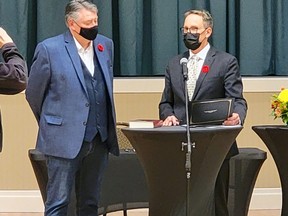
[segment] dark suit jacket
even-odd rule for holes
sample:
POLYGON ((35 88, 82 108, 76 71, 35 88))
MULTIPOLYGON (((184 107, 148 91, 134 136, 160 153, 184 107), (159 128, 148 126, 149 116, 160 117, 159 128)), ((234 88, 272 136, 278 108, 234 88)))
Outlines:
MULTIPOLYGON (((74 40, 70 32, 68 30, 66 33, 50 38, 38 44, 35 53, 29 76, 28 85, 26 91, 26 97, 33 112, 39 124, 39 128, 36 147, 41 152, 47 155, 71 159, 76 157, 81 148, 84 137, 89 110, 89 98, 85 82, 80 59, 74 40)), ((108 118, 108 137, 107 144, 110 152, 114 154, 118 155, 119 151, 116 134, 116 129, 113 93, 113 41, 99 34, 93 43, 95 54, 98 58, 100 66, 103 72, 104 79, 107 89, 107 97, 108 103, 107 110, 103 110, 103 114, 107 114, 108 118)))
MULTIPOLYGON (((246 117, 247 105, 242 93, 243 91, 243 87, 238 64, 237 59, 233 56, 225 52, 219 51, 212 46, 208 52, 203 65, 209 66, 209 70, 207 73, 201 72, 197 81, 194 93, 192 100, 197 100, 221 98, 235 98, 234 108, 234 112, 239 114, 242 125, 246 117)), ((188 51, 175 57, 170 60, 166 69, 165 78, 165 86, 159 106, 159 111, 160 119, 165 119, 171 115, 175 115, 181 123, 186 123, 184 81, 182 73, 182 68, 180 64, 180 59, 184 57, 188 59, 189 55, 188 51)), ((227 157, 229 157, 238 153, 236 142, 232 147, 227 157)))
MULTIPOLYGON (((14 43, 7 43, 1 48, 1 52, 3 57, 4 62, 0 62, 0 94, 5 94, 9 95, 16 94, 22 91, 26 88, 27 78, 28 73, 27 70, 26 63, 14 43)), ((2 135, 1 114, 0 117, 0 153, 2 150, 2 135)))

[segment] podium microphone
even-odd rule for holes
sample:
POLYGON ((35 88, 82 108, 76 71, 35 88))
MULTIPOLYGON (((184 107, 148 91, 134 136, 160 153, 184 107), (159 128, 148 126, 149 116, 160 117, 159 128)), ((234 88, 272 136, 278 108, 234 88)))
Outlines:
POLYGON ((188 78, 188 73, 187 62, 188 62, 187 58, 183 57, 182 59, 181 57, 180 63, 182 66, 182 71, 184 79, 185 80, 189 79, 188 78))
POLYGON ((182 150, 184 150, 184 146, 187 146, 186 158, 185 163, 187 185, 186 194, 186 216, 189 216, 190 214, 190 204, 189 206, 190 200, 190 187, 191 167, 191 159, 192 147, 195 147, 195 143, 191 144, 190 132, 189 117, 188 103, 189 103, 187 86, 188 74, 187 62, 188 62, 187 58, 183 57, 182 59, 181 57, 180 63, 182 67, 182 69, 184 80, 185 102, 186 122, 186 130, 187 142, 182 142, 182 150))

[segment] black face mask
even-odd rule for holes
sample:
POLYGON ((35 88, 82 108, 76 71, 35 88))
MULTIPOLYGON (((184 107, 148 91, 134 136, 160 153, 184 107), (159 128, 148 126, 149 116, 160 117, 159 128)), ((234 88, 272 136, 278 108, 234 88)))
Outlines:
POLYGON ((98 26, 94 26, 90 28, 86 28, 80 27, 81 29, 80 28, 80 32, 79 34, 83 37, 88 40, 94 40, 96 37, 98 33, 98 26))
POLYGON ((187 32, 189 33, 185 33, 184 36, 183 40, 185 45, 188 49, 195 50, 199 48, 202 42, 199 42, 199 40, 200 34, 198 33, 193 33, 187 32))

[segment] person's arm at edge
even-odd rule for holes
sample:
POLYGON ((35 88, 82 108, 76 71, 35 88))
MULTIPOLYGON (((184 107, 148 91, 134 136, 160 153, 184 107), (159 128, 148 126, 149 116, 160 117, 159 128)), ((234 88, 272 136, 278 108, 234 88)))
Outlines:
POLYGON ((10 42, 5 44, 1 47, 1 51, 3 58, 5 62, 1 62, 0 65, 0 93, 3 94, 16 94, 22 91, 26 88, 28 72, 26 63, 23 56, 20 54, 16 46, 13 42, 10 42))

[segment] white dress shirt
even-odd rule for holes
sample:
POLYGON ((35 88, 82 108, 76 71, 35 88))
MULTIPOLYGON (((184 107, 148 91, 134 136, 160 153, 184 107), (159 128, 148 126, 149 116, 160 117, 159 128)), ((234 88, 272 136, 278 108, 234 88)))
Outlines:
MULTIPOLYGON (((189 52, 189 57, 188 62, 187 64, 189 64, 190 61, 191 63, 190 59, 192 59, 192 56, 195 55, 198 57, 199 57, 198 65, 197 70, 197 75, 196 73, 197 80, 199 76, 201 71, 202 71, 202 66, 203 68, 204 61, 210 48, 210 44, 208 43, 199 53, 195 54, 194 55, 190 49, 189 52)), ((190 65, 188 65, 186 65, 188 66, 190 65)))
POLYGON ((94 54, 93 45, 93 41, 90 42, 89 46, 85 49, 81 46, 79 42, 73 37, 78 51, 78 53, 88 70, 91 74, 93 77, 94 73, 94 54))

